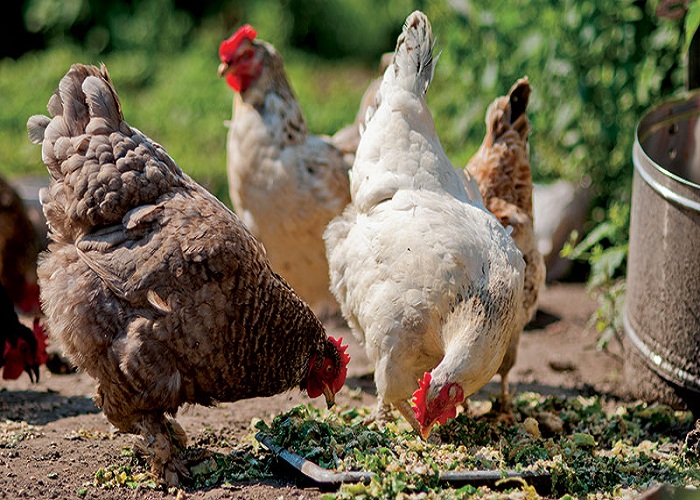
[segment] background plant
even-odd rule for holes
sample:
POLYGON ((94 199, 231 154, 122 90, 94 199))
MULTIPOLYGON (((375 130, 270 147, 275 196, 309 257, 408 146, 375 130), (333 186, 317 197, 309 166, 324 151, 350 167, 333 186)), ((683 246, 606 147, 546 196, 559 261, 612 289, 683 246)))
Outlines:
POLYGON ((45 174, 37 149, 26 141, 26 117, 44 111, 47 98, 71 62, 107 63, 122 98, 127 119, 164 145, 185 170, 226 200, 224 121, 230 117, 231 93, 215 75, 218 43, 242 22, 250 22, 283 53, 291 79, 312 130, 331 134, 353 119, 361 94, 375 73, 380 54, 392 50, 404 17, 416 7, 426 11, 432 21, 440 58, 428 98, 442 142, 456 165, 464 165, 483 139, 485 107, 523 75, 528 75, 534 88, 531 108, 533 165, 535 180, 590 178, 595 192, 592 225, 605 219, 611 200, 629 200, 631 172, 631 149, 636 121, 652 104, 681 88, 683 80, 683 19, 661 19, 655 14, 659 0, 495 0, 486 3, 469 0, 391 0, 378 4, 369 0, 258 0, 195 2, 188 0, 23 0, 3 18, 1 34, 15 43, 0 44, 0 120, 0 172, 13 176, 25 173, 45 174))

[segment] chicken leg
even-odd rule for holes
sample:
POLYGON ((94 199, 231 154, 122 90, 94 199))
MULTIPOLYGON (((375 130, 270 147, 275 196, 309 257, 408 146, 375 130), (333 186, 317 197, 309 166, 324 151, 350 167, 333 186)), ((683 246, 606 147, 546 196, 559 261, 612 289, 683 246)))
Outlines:
POLYGON ((180 478, 189 478, 189 474, 183 462, 176 456, 178 451, 185 448, 187 439, 184 429, 174 420, 154 415, 148 415, 137 425, 142 441, 139 446, 151 463, 151 473, 158 478, 162 477, 166 486, 177 486, 180 482, 180 478))
MULTIPOLYGON (((363 420, 363 424, 367 425, 374 422, 380 425, 383 423, 395 420, 391 413, 392 411, 392 404, 386 402, 380 397, 375 411, 363 420)), ((393 407, 395 407, 418 434, 420 434, 420 425, 409 402, 405 400, 401 400, 393 403, 393 407)))

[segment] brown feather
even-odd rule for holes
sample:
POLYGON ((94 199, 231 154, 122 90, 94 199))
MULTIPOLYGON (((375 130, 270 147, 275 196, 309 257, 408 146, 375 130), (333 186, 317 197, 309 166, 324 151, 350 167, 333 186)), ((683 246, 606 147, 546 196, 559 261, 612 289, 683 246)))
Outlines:
MULTIPOLYGON (((528 136, 531 128, 526 113, 531 90, 527 76, 517 81, 506 96, 499 97, 489 107, 486 118, 486 135, 480 149, 468 163, 466 169, 476 180, 485 205, 499 220, 504 227, 512 226, 512 236, 526 261, 523 309, 523 325, 533 317, 536 311, 539 292, 545 278, 544 261, 536 246, 532 208, 532 176, 530 163, 528 136)), ((500 369, 505 393, 505 377, 515 363, 521 328, 513 338, 500 369)))

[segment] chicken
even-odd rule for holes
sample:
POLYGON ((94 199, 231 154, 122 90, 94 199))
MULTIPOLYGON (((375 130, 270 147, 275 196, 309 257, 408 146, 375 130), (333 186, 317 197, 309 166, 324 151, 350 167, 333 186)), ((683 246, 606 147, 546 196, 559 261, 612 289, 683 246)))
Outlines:
POLYGON ((96 402, 111 423, 124 432, 142 435, 153 473, 170 486, 188 474, 177 452, 187 442, 183 429, 164 415, 174 416, 180 406, 186 403, 206 405, 284 392, 298 386, 313 398, 323 394, 329 406, 345 380, 349 358, 339 340, 326 337, 323 327, 310 309, 271 268, 261 246, 230 210, 182 171, 160 146, 124 121, 119 100, 105 67, 72 65, 47 105, 51 118, 37 114, 28 120, 29 139, 42 145, 42 157, 52 178, 49 186, 40 193, 51 242, 38 267, 41 297, 50 333, 60 339, 69 358, 97 381, 96 402))
POLYGON ((249 25, 244 25, 220 45, 220 65, 217 72, 235 92, 233 118, 230 123, 227 141, 229 190, 234 209, 251 231, 264 245, 272 266, 319 315, 330 316, 337 312, 338 306, 329 290, 328 267, 322 235, 327 223, 341 212, 349 201, 348 167, 343 154, 329 138, 309 134, 304 117, 285 73, 282 58, 272 45, 256 38, 256 31, 249 25))
POLYGON ((0 329, 0 367, 3 367, 3 379, 10 380, 17 379, 25 370, 33 381, 39 381, 39 366, 46 362, 46 334, 40 319, 41 313, 36 267, 40 245, 39 240, 21 198, 8 182, 0 176, 0 321, 3 325, 0 329), (15 311, 16 306, 23 313, 34 316, 33 328, 29 329, 21 323, 15 311))
POLYGON ((39 292, 36 273, 37 258, 40 247, 37 235, 24 207, 22 200, 9 183, 0 177, 0 282, 13 303, 17 305, 25 314, 40 314, 39 292))
POLYGON ((4 286, 0 285, 0 337, 0 366, 3 370, 3 379, 8 380, 17 379, 23 371, 27 372, 32 382, 39 382, 39 366, 45 363, 47 358, 46 349, 46 335, 37 316, 34 320, 33 329, 28 328, 20 322, 14 308, 14 304, 4 286))
POLYGON ((505 409, 508 405, 508 386, 507 377, 516 360, 520 334, 525 324, 533 318, 536 312, 539 291, 545 280, 546 270, 543 257, 538 251, 533 224, 532 199, 532 178, 529 160, 528 136, 530 127, 526 112, 531 88, 526 77, 517 81, 506 96, 499 97, 489 107, 486 117, 486 135, 480 149, 469 161, 466 170, 478 183, 486 208, 495 215, 503 226, 512 228, 511 235, 523 256, 525 264, 522 325, 514 332, 502 364, 498 371, 501 378, 501 402, 505 409))
POLYGON ((497 371, 516 328, 522 299, 524 260, 509 234, 483 205, 477 184, 471 178, 467 189, 440 144, 425 97, 433 72, 433 39, 429 20, 418 10, 407 18, 391 65, 386 69, 377 99, 378 106, 368 118, 350 174, 351 202, 342 215, 332 220, 325 233, 332 288, 349 325, 375 367, 374 377, 378 394, 377 419, 386 419, 394 406, 422 436, 427 438, 434 423, 455 416, 456 405, 488 382, 497 371), (417 407, 413 409, 409 401, 413 393, 417 407))

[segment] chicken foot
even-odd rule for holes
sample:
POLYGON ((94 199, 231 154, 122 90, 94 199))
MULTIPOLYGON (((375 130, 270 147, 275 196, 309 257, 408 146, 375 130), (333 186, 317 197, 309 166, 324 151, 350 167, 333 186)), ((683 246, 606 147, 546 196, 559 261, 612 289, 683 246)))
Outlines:
POLYGON ((146 416, 138 425, 142 439, 139 447, 149 460, 152 474, 167 486, 178 486, 181 479, 189 479, 189 474, 184 464, 177 455, 179 451, 185 448, 187 439, 184 429, 174 420, 163 417, 146 416))
POLYGON ((390 403, 385 403, 381 397, 379 397, 376 409, 369 415, 363 420, 363 425, 368 425, 372 423, 376 423, 381 426, 385 422, 393 421, 394 419, 391 413, 392 407, 390 403))

